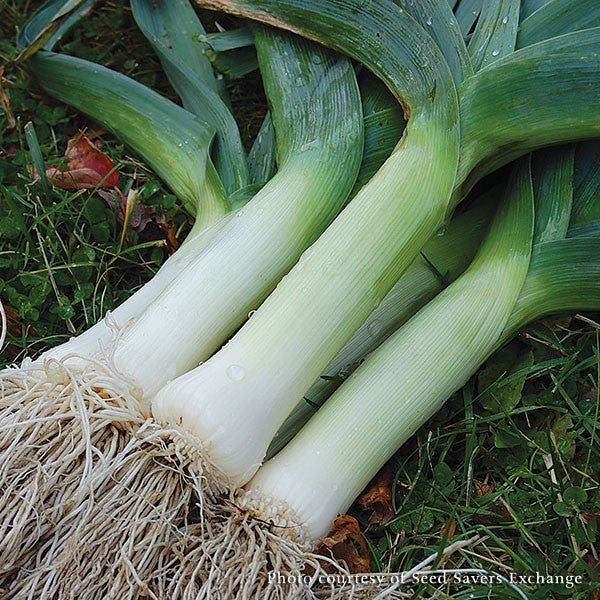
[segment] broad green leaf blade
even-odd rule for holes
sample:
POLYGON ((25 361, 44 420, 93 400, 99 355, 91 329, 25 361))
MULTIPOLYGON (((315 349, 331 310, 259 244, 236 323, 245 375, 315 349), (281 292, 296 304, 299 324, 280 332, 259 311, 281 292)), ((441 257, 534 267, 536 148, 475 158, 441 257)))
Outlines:
POLYGON ((600 97, 600 27, 554 38, 515 52, 494 63, 463 83, 460 89, 461 121, 461 160, 456 198, 463 197, 476 181, 486 174, 527 152, 543 146, 597 137, 599 120, 597 104, 589 99, 600 97))
POLYGON ((571 225, 568 230, 567 237, 600 237, 600 220, 596 220, 579 224, 571 225))
POLYGON ((158 55, 171 84, 181 98, 186 109, 203 119, 216 129, 217 137, 213 154, 217 170, 228 195, 250 183, 246 156, 235 120, 229 109, 218 93, 218 84, 214 77, 210 63, 203 53, 201 44, 193 41, 194 33, 203 32, 202 26, 188 0, 130 0, 134 16, 139 27, 158 55))
POLYGON ((520 0, 484 0, 478 22, 468 47, 472 60, 473 68, 475 72, 504 56, 513 52, 516 40, 520 6, 520 0))
POLYGON ((252 183, 264 185, 275 173, 277 168, 276 163, 276 147, 275 132, 269 111, 264 119, 258 134, 248 155, 248 162, 252 183))
POLYGON ((19 31, 17 37, 17 47, 23 57, 30 55, 42 47, 50 51, 57 41, 74 25, 91 10, 95 0, 47 0, 27 21, 19 31))
POLYGON ((531 265, 524 286, 500 341, 500 345, 511 338, 518 329, 530 322, 550 314, 571 311, 600 310, 600 238, 577 237, 536 245, 532 254, 531 265))
POLYGON ((571 218, 571 225, 580 225, 592 221, 600 221, 600 141, 593 140, 579 144, 576 151, 574 193, 573 208, 571 218))
POLYGON ((575 146, 571 145, 566 147, 540 149, 532 155, 532 169, 534 185, 535 207, 536 211, 534 241, 536 243, 547 242, 562 239, 566 236, 569 225, 573 200, 573 181, 575 146))
POLYGON ((552 0, 522 0, 521 7, 521 14, 520 18, 522 22, 524 20, 546 4, 552 0))
POLYGON ((141 84, 121 74, 91 62, 69 56, 40 51, 30 62, 42 87, 47 93, 85 113, 135 150, 169 186, 192 214, 198 213, 200 222, 209 222, 228 211, 228 203, 208 155, 208 151, 214 130, 195 116, 141 84))
POLYGON ((460 0, 460 2, 455 10, 456 18, 463 36, 464 38, 468 35, 479 16, 483 5, 483 0, 460 0))
POLYGON ((522 48, 547 39, 576 31, 600 26, 600 3, 596 0, 551 0, 529 17, 523 20, 519 28, 517 39, 517 47, 522 48))
POLYGON ((409 13, 432 37, 444 55, 447 61, 455 82, 457 86, 473 73, 471 62, 459 25, 449 5, 447 0, 421 0, 417 3, 412 0, 395 0, 396 4, 409 13))

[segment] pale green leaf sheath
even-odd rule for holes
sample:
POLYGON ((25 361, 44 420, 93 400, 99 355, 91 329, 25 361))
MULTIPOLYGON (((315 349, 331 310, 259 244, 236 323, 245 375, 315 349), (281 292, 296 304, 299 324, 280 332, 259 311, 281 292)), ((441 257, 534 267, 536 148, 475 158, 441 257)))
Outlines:
MULTIPOLYGON (((256 499, 285 498, 291 513, 295 515, 313 544, 326 534, 337 514, 344 512, 377 471, 406 439, 457 389, 461 387, 487 355, 500 336, 516 301, 526 276, 530 260, 533 229, 533 195, 528 159, 523 159, 515 171, 487 235, 472 264, 463 275, 441 293, 367 358, 354 374, 341 386, 284 450, 265 464, 247 487, 246 503, 255 506, 256 499), (456 356, 456 348, 460 348, 460 358, 456 356)), ((261 515, 268 515, 270 510, 261 508, 261 515)))
POLYGON ((202 253, 189 262, 188 267, 121 337, 114 358, 122 372, 133 377, 148 398, 171 379, 187 371, 208 358, 266 297, 299 257, 339 212, 351 189, 358 171, 362 149, 362 118, 356 78, 348 60, 306 40, 260 27, 255 37, 264 82, 276 131, 279 171, 252 200, 236 213, 202 253))
POLYGON ((387 0, 371 4, 356 12, 337 0, 311 5, 299 0, 267 3, 269 10, 306 25, 303 33, 311 38, 326 39, 329 44, 358 58, 384 79, 404 105, 408 119, 403 139, 382 167, 300 260, 257 311, 227 345, 205 363, 163 388, 153 403, 153 414, 159 422, 176 423, 197 437, 234 487, 243 483, 256 471, 276 430, 302 395, 376 306, 415 257, 420 247, 442 225, 455 177, 458 154, 457 98, 450 70, 433 41, 409 15, 387 0))
POLYGON ((483 196, 476 199, 472 208, 453 218, 447 227, 429 240, 417 257, 379 305, 355 333, 308 391, 283 424, 269 447, 268 456, 272 456, 282 448, 335 390, 341 383, 341 375, 347 376, 360 362, 447 286, 466 270, 471 262, 488 228, 493 210, 499 201, 500 191, 495 188, 483 196))

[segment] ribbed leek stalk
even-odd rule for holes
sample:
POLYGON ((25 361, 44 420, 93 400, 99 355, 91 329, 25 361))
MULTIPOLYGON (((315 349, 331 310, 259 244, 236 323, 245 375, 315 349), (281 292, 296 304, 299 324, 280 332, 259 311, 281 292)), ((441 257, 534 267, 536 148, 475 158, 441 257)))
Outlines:
POLYGON ((311 387, 280 428, 270 445, 267 457, 272 456, 282 448, 335 390, 342 382, 340 375, 347 377, 360 361, 383 342, 395 331, 453 281, 464 272, 472 260, 487 230, 494 207, 498 202, 499 190, 495 188, 482 197, 476 199, 472 208, 455 217, 443 231, 429 240, 417 257, 375 310, 370 315, 329 365, 322 375, 311 387))
POLYGON ((222 508, 226 519, 218 525, 219 535, 205 541, 207 577, 199 580, 195 598, 226 597, 225 590, 231 587, 250 596, 259 591, 262 598, 294 598, 311 593, 303 583, 284 583, 266 590, 269 565, 284 575, 303 570, 306 562, 320 574, 319 560, 310 553, 329 530, 337 515, 344 512, 378 470, 423 421, 433 414, 451 393, 463 385, 500 337, 526 277, 530 261, 534 218, 532 185, 528 159, 523 159, 516 168, 487 235, 470 267, 376 350, 333 395, 292 441, 277 455, 265 463, 231 506, 222 508), (221 560, 211 565, 208 557, 217 552, 221 560), (248 520, 247 512, 256 518, 248 520))

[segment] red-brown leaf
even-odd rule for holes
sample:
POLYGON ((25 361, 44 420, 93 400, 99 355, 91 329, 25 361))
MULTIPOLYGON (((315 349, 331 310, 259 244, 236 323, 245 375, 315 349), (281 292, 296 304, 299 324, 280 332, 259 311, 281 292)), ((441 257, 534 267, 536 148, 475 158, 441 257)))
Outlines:
POLYGON ((317 551, 318 554, 331 557, 339 561, 343 561, 351 573, 365 573, 370 572, 370 551, 366 539, 360 530, 359 525, 356 519, 350 515, 344 514, 337 518, 334 523, 334 528, 327 537, 323 539, 317 551))
POLYGON ((46 174, 53 184, 64 189, 92 189, 97 187, 106 188, 112 188, 118 186, 119 174, 114 168, 114 164, 108 155, 103 153, 85 134, 81 133, 69 141, 65 155, 67 159, 68 171, 63 171, 56 166, 52 166, 46 169, 46 174))

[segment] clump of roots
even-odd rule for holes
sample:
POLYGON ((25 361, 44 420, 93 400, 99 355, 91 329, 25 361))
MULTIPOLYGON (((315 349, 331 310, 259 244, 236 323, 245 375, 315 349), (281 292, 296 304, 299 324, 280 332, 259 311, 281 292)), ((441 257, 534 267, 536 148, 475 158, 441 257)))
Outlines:
MULTIPOLYGON (((174 539, 186 544, 186 530, 193 519, 195 531, 200 531, 210 504, 203 496, 221 485, 222 477, 205 459, 198 445, 178 431, 161 427, 150 419, 145 419, 141 409, 131 410, 127 388, 107 378, 101 386, 97 377, 70 374, 69 380, 58 383, 36 376, 36 382, 14 377, 5 385, 13 405, 4 411, 0 428, 0 470, 3 485, 0 512, 5 543, 1 551, 0 588, 7 590, 2 598, 68 599, 72 598, 101 599, 167 598, 167 562, 173 558, 171 546, 174 539)), ((4 405, 9 406, 6 392, 4 405)))
POLYGON ((86 370, 73 372, 57 361, 48 361, 44 367, 34 366, 6 369, 0 373, 0 534, 0 587, 5 587, 20 569, 32 565, 40 543, 67 514, 79 511, 93 492, 92 473, 95 461, 111 459, 103 450, 114 447, 116 431, 112 425, 120 421, 128 425, 132 416, 138 412, 138 401, 127 393, 127 384, 114 377, 107 365, 90 361, 86 370))
POLYGON ((296 524, 287 510, 284 519, 261 518, 263 504, 249 501, 245 493, 220 505, 201 529, 190 528, 171 549, 175 556, 169 567, 167 597, 180 600, 300 600, 320 598, 345 599, 375 598, 382 590, 355 584, 348 570, 333 559, 314 553, 301 525, 296 524))

